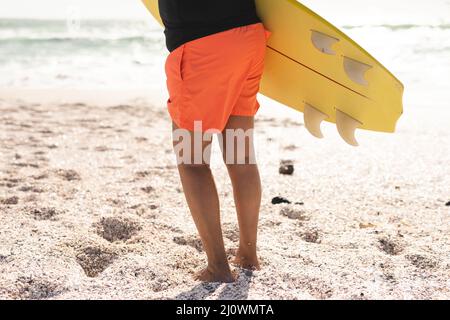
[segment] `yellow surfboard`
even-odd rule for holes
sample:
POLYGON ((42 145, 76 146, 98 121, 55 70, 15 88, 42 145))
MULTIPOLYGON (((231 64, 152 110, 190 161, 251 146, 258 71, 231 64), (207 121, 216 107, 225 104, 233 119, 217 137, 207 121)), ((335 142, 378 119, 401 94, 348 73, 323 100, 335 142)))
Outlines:
MULTIPOLYGON (((396 124, 403 111, 402 100, 404 87, 398 79, 366 51, 341 31, 312 11, 295 0, 255 0, 258 12, 266 28, 272 32, 267 48, 266 63, 260 91, 264 95, 296 110, 303 112, 305 125, 311 134, 319 138, 323 137, 320 128, 321 121, 336 123, 339 134, 347 143, 356 146, 355 132, 356 128, 382 132, 394 132, 396 124)), ((161 25, 158 6, 158 0, 141 0, 161 25)))

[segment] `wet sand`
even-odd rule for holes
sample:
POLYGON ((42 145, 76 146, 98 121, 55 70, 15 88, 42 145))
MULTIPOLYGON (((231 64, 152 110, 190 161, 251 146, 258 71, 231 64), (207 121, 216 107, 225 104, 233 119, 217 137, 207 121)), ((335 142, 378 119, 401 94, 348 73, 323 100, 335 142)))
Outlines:
MULTIPOLYGON (((191 276, 205 265, 205 259, 201 244, 185 203, 172 155, 169 119, 161 100, 144 96, 138 97, 101 94, 109 99, 97 102, 99 95, 72 95, 71 99, 52 99, 54 92, 36 93, 17 99, 17 93, 0 93, 0 298, 13 299, 373 299, 450 299, 450 144, 449 109, 419 107, 407 109, 396 134, 358 133, 361 147, 354 149, 341 141, 332 125, 324 124, 325 141, 316 140, 307 134, 298 113, 279 114, 265 105, 257 121, 258 154, 264 188, 261 213, 259 250, 263 270, 255 272, 240 270, 237 282, 232 284, 203 284, 193 280, 191 276), (293 175, 279 175, 279 165, 282 160, 291 160, 295 169, 293 175), (292 203, 271 204, 274 197, 281 197, 292 203)), ((239 240, 230 185, 216 145, 213 168, 221 198, 225 242, 231 256, 239 240)))

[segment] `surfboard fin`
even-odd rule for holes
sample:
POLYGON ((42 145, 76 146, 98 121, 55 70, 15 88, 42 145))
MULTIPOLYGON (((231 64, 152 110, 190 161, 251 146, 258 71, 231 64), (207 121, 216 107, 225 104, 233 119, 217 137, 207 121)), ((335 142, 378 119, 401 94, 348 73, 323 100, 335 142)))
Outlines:
POLYGON ((340 40, 320 32, 314 30, 310 30, 312 31, 311 38, 311 40, 316 49, 317 49, 323 53, 331 55, 335 55, 336 54, 332 47, 335 43, 340 42, 338 41, 340 40))
POLYGON ((339 110, 336 110, 336 123, 338 131, 343 140, 350 145, 355 146, 359 145, 355 137, 355 133, 356 129, 362 125, 362 123, 343 112, 339 110))
POLYGON ((365 77, 366 72, 372 68, 372 66, 366 64, 350 58, 346 57, 344 57, 344 68, 347 75, 351 80, 361 85, 367 86, 368 82, 365 77))
POLYGON ((304 112, 304 120, 305 126, 310 133, 310 134, 319 139, 323 138, 323 135, 320 128, 321 122, 328 118, 328 115, 325 114, 307 103, 305 103, 304 112))

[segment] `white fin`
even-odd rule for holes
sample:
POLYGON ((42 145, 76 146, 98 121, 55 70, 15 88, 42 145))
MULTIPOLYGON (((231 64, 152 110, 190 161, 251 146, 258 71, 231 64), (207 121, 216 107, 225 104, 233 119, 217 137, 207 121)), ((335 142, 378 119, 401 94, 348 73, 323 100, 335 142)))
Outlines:
POLYGON ((355 133, 356 129, 362 125, 362 123, 343 112, 339 110, 336 110, 336 123, 338 131, 343 140, 350 145, 355 146, 359 145, 355 137, 355 133))
POLYGON ((325 120, 328 116, 314 107, 307 103, 305 103, 304 112, 304 120, 305 126, 310 133, 315 137, 320 139, 323 138, 323 135, 320 128, 321 122, 325 120))
POLYGON ((369 84, 365 77, 366 72, 372 68, 372 66, 366 64, 350 58, 346 57, 344 57, 344 68, 347 75, 351 80, 361 85, 367 86, 369 84))
POLYGON ((316 48, 317 49, 323 53, 331 55, 335 55, 336 54, 332 47, 335 43, 339 42, 339 39, 332 37, 320 32, 312 30, 311 40, 313 44, 316 48))

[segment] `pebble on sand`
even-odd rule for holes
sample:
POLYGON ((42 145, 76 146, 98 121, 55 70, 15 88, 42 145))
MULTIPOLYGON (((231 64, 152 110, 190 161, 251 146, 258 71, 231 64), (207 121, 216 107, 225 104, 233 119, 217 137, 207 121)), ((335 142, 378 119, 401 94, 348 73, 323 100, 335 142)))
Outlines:
POLYGON ((280 174, 287 175, 292 175, 294 172, 294 166, 293 161, 289 160, 282 160, 280 163, 279 172, 280 174))
POLYGON ((275 204, 280 204, 284 203, 288 204, 292 203, 287 199, 282 197, 277 197, 279 196, 275 197, 274 197, 271 202, 272 204, 277 205, 275 204))

